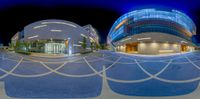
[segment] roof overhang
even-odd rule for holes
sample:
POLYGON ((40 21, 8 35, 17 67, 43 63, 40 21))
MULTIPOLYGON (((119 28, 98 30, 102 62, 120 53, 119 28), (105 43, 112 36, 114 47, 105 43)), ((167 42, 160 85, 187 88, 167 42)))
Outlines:
POLYGON ((183 44, 191 46, 195 46, 195 44, 190 41, 180 37, 174 35, 163 33, 147 32, 145 33, 136 34, 132 36, 128 36, 118 41, 113 43, 116 46, 118 46, 133 42, 155 42, 172 43, 183 44))

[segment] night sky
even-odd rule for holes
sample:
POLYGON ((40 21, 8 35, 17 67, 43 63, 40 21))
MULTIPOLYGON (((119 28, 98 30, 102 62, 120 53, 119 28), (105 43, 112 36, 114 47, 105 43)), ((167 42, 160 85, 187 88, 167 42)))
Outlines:
POLYGON ((170 9, 175 9, 185 13, 191 17, 197 26, 197 33, 200 33, 200 1, 196 0, 70 0, 14 0, 0 0, 0 43, 4 43, 6 46, 10 41, 11 37, 17 32, 23 30, 23 27, 33 22, 46 19, 60 19, 70 21, 78 24, 82 26, 90 24, 98 30, 101 39, 100 43, 105 43, 107 35, 113 23, 122 15, 132 10, 145 8, 170 9))

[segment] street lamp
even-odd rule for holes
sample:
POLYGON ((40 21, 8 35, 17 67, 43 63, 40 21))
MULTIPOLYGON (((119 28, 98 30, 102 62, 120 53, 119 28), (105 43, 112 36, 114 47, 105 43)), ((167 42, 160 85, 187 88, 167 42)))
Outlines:
POLYGON ((68 55, 70 56, 72 53, 72 48, 71 43, 71 39, 72 38, 68 37, 68 55))

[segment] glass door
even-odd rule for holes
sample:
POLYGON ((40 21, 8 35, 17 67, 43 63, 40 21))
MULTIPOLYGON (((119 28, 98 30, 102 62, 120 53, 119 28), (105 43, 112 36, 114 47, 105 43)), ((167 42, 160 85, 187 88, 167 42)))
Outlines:
POLYGON ((45 53, 54 54, 63 54, 65 49, 65 44, 61 43, 46 43, 45 46, 45 53))

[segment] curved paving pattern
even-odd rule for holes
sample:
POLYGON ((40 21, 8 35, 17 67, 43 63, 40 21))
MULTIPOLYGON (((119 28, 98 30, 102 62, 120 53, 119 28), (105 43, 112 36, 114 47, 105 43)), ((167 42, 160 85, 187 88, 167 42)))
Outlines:
POLYGON ((5 82, 5 89, 8 96, 19 98, 87 98, 96 97, 101 94, 102 86, 102 78, 105 78, 108 82, 110 89, 119 94, 131 96, 171 96, 182 95, 190 93, 196 89, 199 83, 200 77, 200 53, 198 52, 181 54, 169 56, 157 57, 149 57, 143 56, 127 55, 106 51, 100 51, 84 56, 79 56, 64 58, 53 59, 51 58, 42 58, 26 56, 7 52, 0 52, 0 79, 5 82), (104 76, 103 73, 106 73, 107 76, 104 76))

